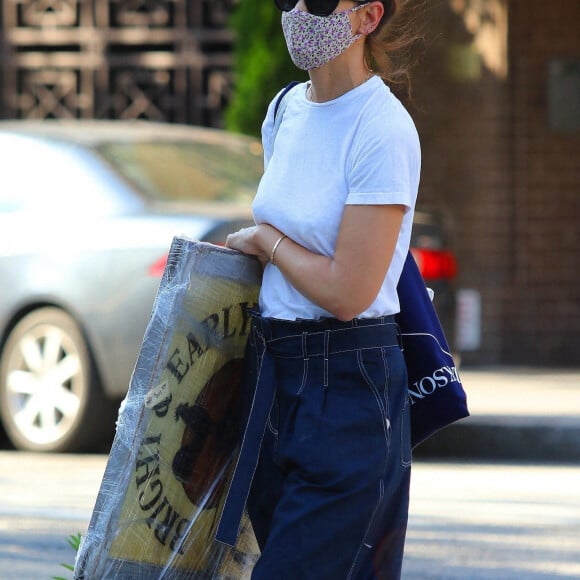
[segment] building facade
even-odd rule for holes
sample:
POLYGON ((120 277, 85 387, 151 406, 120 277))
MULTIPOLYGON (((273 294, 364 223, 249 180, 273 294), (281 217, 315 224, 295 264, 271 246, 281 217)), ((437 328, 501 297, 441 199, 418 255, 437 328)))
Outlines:
POLYGON ((232 34, 227 27, 227 20, 235 0, 149 0, 145 1, 117 0, 0 0, 0 117, 5 118, 136 118, 217 126, 231 87, 232 34))
POLYGON ((448 0, 430 3, 427 21, 427 54, 416 75, 416 117, 422 137, 424 156, 421 203, 441 208, 448 217, 459 262, 458 288, 475 289, 481 298, 481 345, 462 354, 463 362, 478 364, 515 364, 580 366, 580 33, 580 3, 576 0, 448 0))

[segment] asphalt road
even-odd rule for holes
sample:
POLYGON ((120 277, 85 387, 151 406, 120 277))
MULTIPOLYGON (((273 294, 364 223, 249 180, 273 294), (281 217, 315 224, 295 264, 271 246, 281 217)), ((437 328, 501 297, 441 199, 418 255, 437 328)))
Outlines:
MULTIPOLYGON (((450 463, 417 461, 415 465, 412 484, 412 504, 403 580, 450 579, 491 580, 580 579, 580 466, 450 463)), ((41 580, 54 576, 73 577, 58 563, 73 562, 75 552, 66 544, 66 536, 86 530, 107 459, 105 455, 44 455, 0 451, 0 579, 41 580)))
POLYGON ((417 463, 414 470, 412 485, 412 502, 403 578, 407 580, 445 579, 480 580, 513 580, 580 579, 580 466, 453 463, 417 463))

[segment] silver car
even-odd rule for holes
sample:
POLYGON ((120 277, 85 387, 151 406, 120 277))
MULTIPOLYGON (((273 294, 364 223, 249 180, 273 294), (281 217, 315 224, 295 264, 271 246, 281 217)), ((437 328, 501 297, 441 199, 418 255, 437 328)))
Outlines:
POLYGON ((45 451, 77 451, 94 448, 110 437, 119 401, 126 393, 173 236, 177 235, 222 244, 227 234, 251 223, 250 206, 262 169, 262 148, 257 141, 215 130, 142 122, 48 121, 0 122, 0 328, 0 418, 6 434, 16 448, 45 451))

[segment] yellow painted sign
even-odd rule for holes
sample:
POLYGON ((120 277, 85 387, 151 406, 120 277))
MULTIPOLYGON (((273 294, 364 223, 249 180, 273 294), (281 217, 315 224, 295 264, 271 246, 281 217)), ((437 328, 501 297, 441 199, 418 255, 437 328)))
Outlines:
POLYGON ((161 578, 166 579, 211 578, 243 578, 248 576, 259 553, 248 518, 244 518, 238 545, 232 549, 213 540, 229 479, 236 457, 239 434, 238 416, 239 386, 244 352, 250 326, 248 309, 256 306, 261 268, 256 260, 223 248, 175 238, 126 400, 122 408, 116 435, 87 536, 81 547, 75 569, 75 578, 161 578))

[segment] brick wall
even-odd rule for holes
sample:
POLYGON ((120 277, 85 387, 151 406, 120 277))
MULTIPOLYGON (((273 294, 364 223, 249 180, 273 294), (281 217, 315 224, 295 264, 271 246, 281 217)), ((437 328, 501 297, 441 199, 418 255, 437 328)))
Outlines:
MULTIPOLYGON (((482 297, 483 342, 480 350, 462 354, 465 364, 500 364, 580 365, 580 133, 561 134, 550 129, 548 121, 548 70, 551 59, 565 57, 580 58, 580 2, 576 0, 508 0, 508 73, 505 77, 493 69, 493 60, 478 67, 467 48, 474 39, 472 21, 453 11, 448 1, 431 2, 427 17, 428 33, 427 56, 416 72, 414 115, 421 133, 424 159, 420 205, 437 207, 447 214, 460 265, 458 286, 480 290, 482 297)), ((487 0, 490 8, 501 5, 501 0, 487 0)))
MULTIPOLYGON (((518 303, 518 316, 510 317, 506 330, 506 338, 520 341, 524 350, 529 352, 533 360, 580 365, 580 132, 565 134, 550 129, 548 121, 548 74, 550 63, 555 58, 576 58, 580 63, 580 1, 564 0, 550 2, 514 0, 512 4, 512 29, 511 34, 512 60, 513 156, 513 193, 517 208, 514 223, 514 233, 516 240, 516 268, 511 292, 505 299, 505 312, 518 303)), ((511 354, 518 361, 518 353, 511 354)))

